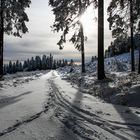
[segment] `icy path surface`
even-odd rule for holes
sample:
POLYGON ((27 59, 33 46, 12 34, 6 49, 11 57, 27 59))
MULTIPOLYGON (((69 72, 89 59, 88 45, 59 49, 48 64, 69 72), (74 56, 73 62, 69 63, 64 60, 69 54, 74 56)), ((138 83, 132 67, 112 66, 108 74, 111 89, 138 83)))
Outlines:
POLYGON ((140 140, 140 108, 131 108, 104 103, 98 99, 85 93, 81 93, 82 85, 80 89, 75 87, 69 83, 61 78, 56 71, 51 71, 33 80, 14 86, 3 86, 0 90, 0 140, 97 140, 140 140))

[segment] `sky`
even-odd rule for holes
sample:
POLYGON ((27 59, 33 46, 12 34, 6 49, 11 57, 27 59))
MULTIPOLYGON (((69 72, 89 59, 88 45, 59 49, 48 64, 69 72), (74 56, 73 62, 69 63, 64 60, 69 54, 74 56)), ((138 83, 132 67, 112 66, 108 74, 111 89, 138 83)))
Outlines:
MULTIPOLYGON (((51 10, 51 6, 48 6, 48 0, 32 0, 32 2, 30 6, 30 8, 26 9, 26 13, 27 13, 29 18, 29 22, 27 24, 29 31, 28 33, 23 35, 22 38, 19 38, 5 35, 4 42, 4 59, 5 61, 14 60, 21 60, 19 61, 25 60, 32 57, 37 55, 41 56, 44 54, 48 56, 51 52, 55 59, 69 59, 80 60, 81 56, 79 51, 75 49, 72 43, 67 43, 65 46, 63 50, 59 50, 59 46, 57 46, 57 42, 58 42, 60 37, 60 33, 54 33, 50 27, 53 23, 54 21, 54 16, 51 10)), ((85 52, 86 60, 88 61, 93 56, 97 54, 97 21, 95 20, 97 17, 97 11, 93 10, 91 6, 82 17, 81 20, 83 24, 84 28, 85 35, 89 39, 85 43, 85 52)), ((104 0, 105 2, 105 49, 110 43, 112 38, 111 37, 111 33, 109 30, 108 22, 106 21, 107 17, 106 10, 108 3, 109 5, 109 0, 104 0)))

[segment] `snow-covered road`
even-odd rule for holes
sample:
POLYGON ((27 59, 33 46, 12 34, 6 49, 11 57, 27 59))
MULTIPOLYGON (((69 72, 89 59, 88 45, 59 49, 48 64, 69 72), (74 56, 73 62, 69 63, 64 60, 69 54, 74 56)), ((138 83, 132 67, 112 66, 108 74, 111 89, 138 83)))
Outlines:
MULTIPOLYGON (((46 82, 45 75, 41 77, 31 81, 23 83, 24 84, 18 84, 19 81, 18 81, 14 79, 14 82, 17 82, 17 86, 8 86, 2 87, 4 88, 0 90, 0 131, 1 131, 9 127, 14 124, 18 121, 21 121, 41 111, 47 99, 47 97, 46 95, 48 91, 46 90, 50 88, 46 87, 48 86, 46 82)), ((23 78, 24 79, 20 79, 20 81, 25 79, 23 78)), ((11 83, 13 82, 12 80, 11 83)))
POLYGON ((51 111, 48 113, 46 113, 48 110, 49 97, 50 89, 48 81, 51 77, 51 72, 49 73, 44 74, 38 78, 34 78, 32 75, 31 77, 15 78, 14 80, 10 80, 6 82, 7 86, 3 85, 3 87, 0 91, 0 140, 31 140, 35 140, 57 139, 67 139, 71 140, 72 136, 66 133, 65 131, 61 134, 59 134, 59 132, 63 127, 63 125, 59 122, 51 119, 51 111))
POLYGON ((68 82, 61 79, 61 78, 56 71, 51 71, 47 73, 35 78, 34 79, 32 75, 32 80, 28 80, 27 78, 13 79, 16 81, 10 81, 15 84, 11 84, 3 84, 2 88, 0 88, 0 140, 75 140, 82 139, 91 140, 95 139, 100 140, 140 140, 140 108, 131 108, 109 104, 105 103, 94 97, 88 94, 81 92, 82 87, 79 88, 72 85, 68 82))

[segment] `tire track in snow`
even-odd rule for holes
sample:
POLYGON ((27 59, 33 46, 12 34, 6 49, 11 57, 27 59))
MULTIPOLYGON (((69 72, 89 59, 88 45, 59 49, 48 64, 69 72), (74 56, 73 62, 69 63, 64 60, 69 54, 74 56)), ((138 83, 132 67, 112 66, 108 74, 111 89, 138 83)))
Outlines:
MULTIPOLYGON (((76 117, 81 119, 81 117, 83 121, 85 120, 89 123, 93 125, 95 125, 107 132, 108 132, 113 135, 117 138, 125 140, 128 140, 128 138, 123 135, 120 135, 122 134, 115 131, 116 129, 120 130, 125 128, 122 127, 113 125, 114 122, 114 124, 118 122, 116 122, 105 120, 104 119, 100 117, 95 114, 93 114, 90 112, 77 107, 64 98, 59 90, 59 89, 55 84, 53 81, 53 80, 55 77, 55 75, 52 76, 54 77, 50 80, 49 81, 50 84, 52 89, 52 93, 55 94, 56 101, 55 99, 55 101, 62 109, 63 107, 62 112, 63 112, 63 109, 68 110, 72 111, 70 112, 76 115, 76 117), (91 118, 92 117, 94 118, 91 118)), ((58 113, 57 117, 60 118, 60 117, 63 113, 58 113)), ((66 122, 63 122, 64 116, 61 117, 63 118, 59 119, 64 123, 66 122)), ((140 126, 137 124, 128 124, 131 125, 136 126, 134 125, 140 126)), ((79 132, 75 130, 73 131, 78 134, 79 134, 79 132)), ((65 124, 66 126, 70 127, 70 124, 65 124)), ((120 124, 123 125, 128 125, 124 123, 122 123, 120 124)), ((139 137, 135 137, 137 140, 138 138, 139 137)), ((57 112, 59 110, 58 108, 57 112)), ((133 136, 128 136, 131 137, 133 136)), ((134 139, 134 135, 133 137, 134 139)), ((130 128, 129 129, 130 131, 130 128)))
POLYGON ((46 106, 44 106, 44 110, 41 111, 35 114, 24 120, 18 122, 4 130, 0 132, 0 137, 4 136, 5 135, 14 131, 22 125, 25 124, 29 123, 38 118, 45 113, 47 113, 51 107, 51 100, 52 96, 50 92, 49 96, 48 101, 46 106))

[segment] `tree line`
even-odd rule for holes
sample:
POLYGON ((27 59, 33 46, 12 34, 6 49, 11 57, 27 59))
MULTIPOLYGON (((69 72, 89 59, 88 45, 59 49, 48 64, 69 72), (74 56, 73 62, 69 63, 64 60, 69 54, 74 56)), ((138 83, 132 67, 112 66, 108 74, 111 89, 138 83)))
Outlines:
POLYGON ((10 35, 12 35, 16 37, 22 37, 22 34, 24 34, 28 32, 28 29, 25 23, 29 21, 28 16, 25 11, 26 8, 30 8, 29 7, 31 3, 31 0, 0 0, 0 78, 2 78, 3 74, 3 59, 4 41, 4 36, 5 34, 10 35))
MULTIPOLYGON (((118 37, 113 41, 111 42, 109 46, 105 51, 105 57, 112 57, 116 55, 120 55, 121 54, 130 52, 131 46, 130 47, 131 43, 130 44, 131 37, 124 38, 121 36, 119 37, 118 37)), ((134 49, 137 49, 138 51, 140 44, 140 34, 136 33, 134 36, 134 49)))
POLYGON ((5 64, 3 70, 3 74, 12 74, 18 72, 29 71, 44 70, 48 70, 55 69, 61 67, 67 66, 71 66, 75 63, 74 62, 72 58, 69 63, 66 59, 64 60, 65 59, 59 60, 55 60, 51 54, 49 56, 43 55, 42 58, 39 56, 31 57, 31 59, 28 59, 23 62, 21 62, 18 60, 15 62, 9 61, 9 64, 5 64))
MULTIPOLYGON (((110 30, 112 30, 112 37, 117 38, 128 38, 126 37, 130 36, 130 40, 131 64, 131 71, 134 72, 135 70, 135 59, 134 48, 135 50, 134 41, 134 34, 139 33, 140 31, 140 0, 112 0, 110 3, 110 4, 107 11, 109 16, 108 20, 109 24, 110 30)), ((139 64, 139 68, 138 73, 140 73, 140 61, 139 64)), ((140 50, 139 52, 139 57, 140 55, 140 50)))
MULTIPOLYGON (((68 41, 70 41, 74 44, 75 48, 81 51, 81 60, 82 64, 81 71, 83 74, 85 71, 85 60, 84 43, 85 39, 84 32, 81 21, 80 20, 81 15, 85 12, 88 7, 92 5, 94 9, 98 8, 98 50, 97 55, 98 53, 98 59, 97 76, 99 80, 102 80, 106 78, 105 74, 104 65, 104 0, 76 0, 78 1, 71 0, 67 1, 63 0, 56 1, 58 0, 49 0, 49 4, 52 8, 52 10, 55 16, 55 20, 52 29, 57 32, 61 31, 63 32, 58 43, 60 49, 64 49, 64 43, 66 43, 67 39, 67 34, 71 31, 71 27, 74 32, 70 40, 68 41)), ((125 50, 125 44, 123 44, 122 38, 127 38, 129 35, 129 29, 130 31, 130 39, 131 61, 131 72, 135 71, 134 47, 134 35, 135 33, 139 33, 140 29, 140 0, 111 0, 111 1, 108 7, 107 11, 109 18, 107 19, 109 23, 109 27, 112 32, 112 37, 117 39, 113 42, 121 41, 122 45, 124 46, 119 49, 125 50)), ((111 50, 115 44, 115 48, 120 47, 116 43, 112 43, 111 46, 106 52, 111 50)), ((140 70, 140 61, 139 63, 139 72, 140 70)), ((116 53, 118 52, 113 51, 116 53)))
MULTIPOLYGON (((85 50, 84 52, 86 38, 84 34, 83 26, 80 20, 81 17, 88 7, 91 6, 95 9, 98 8, 98 38, 97 36, 98 42, 98 53, 97 51, 98 59, 97 76, 100 81, 106 78, 104 68, 104 0, 49 0, 49 4, 52 8, 53 14, 55 15, 55 19, 52 27, 53 31, 60 32, 62 33, 59 40, 57 44, 62 49, 64 48, 64 44, 68 41, 72 42, 77 50, 81 51, 81 60, 82 64, 81 71, 83 74, 86 71, 85 66, 85 50), (73 30, 73 34, 71 34, 71 38, 67 39, 67 35, 73 30)), ((134 34, 140 32, 140 0, 111 0, 109 5, 107 11, 109 18, 107 19, 109 23, 109 27, 112 32, 112 37, 116 39, 121 38, 126 38, 130 36, 131 63, 131 72, 135 71, 134 46, 134 34)), ((2 78, 3 72, 3 53, 4 33, 15 36, 20 37, 25 33, 28 32, 28 28, 27 28, 25 23, 29 21, 27 14, 25 13, 25 9, 29 7, 31 2, 30 0, 22 0, 10 1, 0 0, 0 75, 2 78)), ((139 63, 139 74, 140 72, 140 61, 139 63)), ((139 51, 140 54, 140 48, 139 51)))

